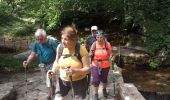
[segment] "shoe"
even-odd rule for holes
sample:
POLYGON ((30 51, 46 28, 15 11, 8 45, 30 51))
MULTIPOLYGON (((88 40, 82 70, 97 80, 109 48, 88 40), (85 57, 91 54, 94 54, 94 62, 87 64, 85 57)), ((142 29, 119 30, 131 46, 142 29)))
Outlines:
POLYGON ((51 100, 51 97, 49 96, 47 96, 47 100, 51 100))
POLYGON ((103 89, 103 96, 106 97, 107 97, 108 94, 107 93, 106 89, 103 89))
POLYGON ((98 98, 98 94, 96 94, 94 95, 92 100, 100 100, 98 98))

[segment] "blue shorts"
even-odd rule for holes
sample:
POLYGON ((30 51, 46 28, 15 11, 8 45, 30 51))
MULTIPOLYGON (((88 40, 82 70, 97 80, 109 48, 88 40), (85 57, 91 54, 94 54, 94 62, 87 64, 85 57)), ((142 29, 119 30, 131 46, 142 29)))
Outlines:
POLYGON ((100 81, 103 83, 107 83, 107 79, 110 67, 108 68, 101 68, 93 66, 91 66, 92 80, 92 82, 93 86, 98 87, 100 83, 100 81))

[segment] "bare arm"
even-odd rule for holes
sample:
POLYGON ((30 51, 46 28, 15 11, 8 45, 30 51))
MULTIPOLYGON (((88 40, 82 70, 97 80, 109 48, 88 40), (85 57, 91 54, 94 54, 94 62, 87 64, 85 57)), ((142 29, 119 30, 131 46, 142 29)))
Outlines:
POLYGON ((89 73, 90 69, 89 56, 85 56, 81 58, 83 59, 82 60, 83 68, 79 69, 75 68, 71 68, 68 70, 68 74, 70 74, 71 75, 75 73, 80 75, 84 75, 89 73))
POLYGON ((26 68, 28 64, 30 64, 35 57, 36 57, 36 53, 35 52, 31 52, 31 53, 27 59, 27 60, 23 62, 23 67, 25 67, 26 68))
POLYGON ((56 59, 53 64, 52 71, 55 72, 59 70, 58 62, 59 58, 58 56, 58 52, 57 51, 56 58, 56 59))

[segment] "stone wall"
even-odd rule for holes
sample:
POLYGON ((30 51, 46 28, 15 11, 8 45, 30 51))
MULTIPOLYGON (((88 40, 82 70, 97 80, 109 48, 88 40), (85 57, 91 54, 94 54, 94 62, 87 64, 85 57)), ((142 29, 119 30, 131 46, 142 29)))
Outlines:
POLYGON ((124 83, 123 78, 121 72, 121 68, 120 68, 115 65, 114 68, 113 73, 114 77, 115 87, 116 88, 115 91, 115 95, 119 95, 121 99, 122 100, 145 100, 145 99, 137 89, 132 83, 124 83))

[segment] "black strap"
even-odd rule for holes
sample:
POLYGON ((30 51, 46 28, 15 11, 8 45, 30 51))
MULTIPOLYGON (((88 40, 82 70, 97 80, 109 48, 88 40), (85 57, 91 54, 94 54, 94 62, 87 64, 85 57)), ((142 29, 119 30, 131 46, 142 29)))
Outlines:
POLYGON ((94 43, 94 50, 99 49, 104 49, 108 50, 108 44, 106 40, 105 41, 105 48, 96 48, 96 40, 94 43))
POLYGON ((48 46, 52 49, 55 54, 56 51, 54 47, 53 49, 52 42, 53 40, 52 39, 48 39, 48 46))
POLYGON ((81 62, 81 60, 80 47, 80 43, 76 43, 75 51, 75 55, 81 62))
POLYGON ((62 56, 63 50, 64 49, 63 44, 60 44, 58 52, 58 57, 60 58, 62 56))
POLYGON ((62 55, 63 51, 64 48, 62 43, 60 46, 58 52, 58 56, 60 59, 61 56, 65 56, 62 58, 66 58, 71 56, 75 56, 81 61, 80 48, 80 44, 78 43, 76 43, 75 50, 75 54, 63 54, 62 55))
MULTIPOLYGON (((93 46, 92 44, 93 48, 92 51, 93 49, 93 53, 94 53, 96 49, 106 49, 108 51, 109 50, 108 47, 108 43, 105 39, 105 48, 96 48, 96 41, 95 41, 93 46)), ((94 54, 91 56, 91 60, 93 60, 95 55, 94 54)))

